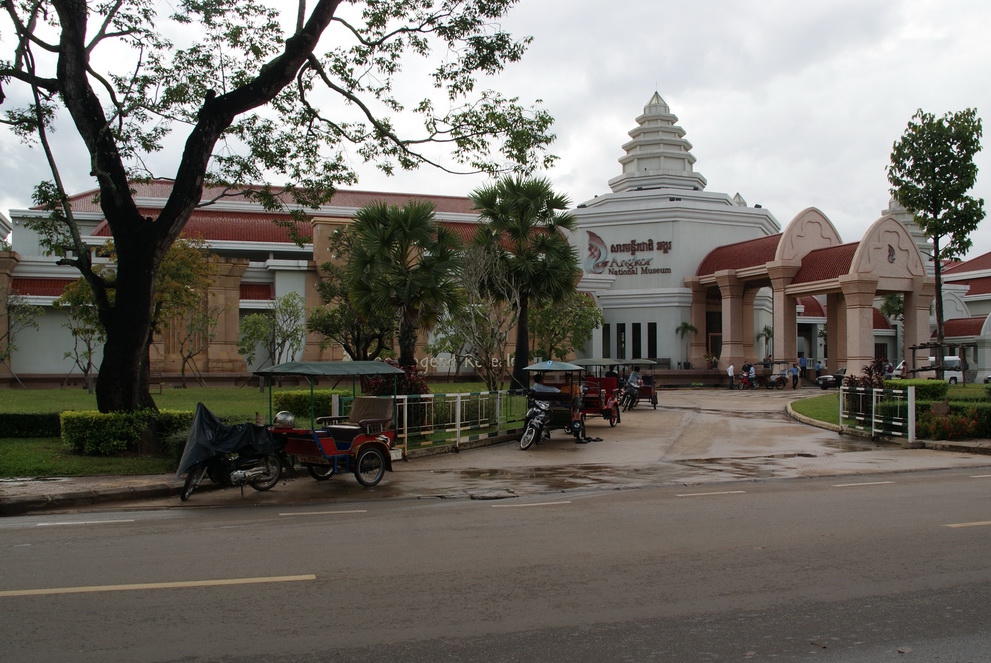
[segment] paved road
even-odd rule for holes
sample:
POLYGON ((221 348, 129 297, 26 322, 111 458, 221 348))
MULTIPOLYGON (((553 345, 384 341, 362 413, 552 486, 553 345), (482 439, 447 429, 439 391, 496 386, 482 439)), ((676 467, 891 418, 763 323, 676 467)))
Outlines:
POLYGON ((563 495, 526 495, 514 500, 357 500, 326 504, 248 506, 249 501, 224 509, 181 508, 73 514, 42 514, 0 520, 0 593, 0 660, 23 663, 148 661, 433 662, 776 661, 987 663, 991 574, 987 562, 991 474, 961 469, 870 476, 652 487, 636 490, 575 490, 563 495))

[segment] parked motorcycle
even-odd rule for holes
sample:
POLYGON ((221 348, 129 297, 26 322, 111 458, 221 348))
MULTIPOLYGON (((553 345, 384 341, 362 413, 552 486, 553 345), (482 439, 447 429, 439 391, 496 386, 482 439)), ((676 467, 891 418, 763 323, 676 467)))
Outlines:
MULTIPOLYGON (((580 408, 573 403, 565 407, 553 408, 551 402, 540 399, 539 392, 531 392, 529 400, 530 405, 524 419, 524 431, 520 439, 520 446, 522 450, 526 450, 534 444, 550 437, 550 431, 554 428, 564 428, 580 442, 585 436, 584 416, 580 408)), ((582 386, 582 395, 586 389, 582 386)), ((581 397, 577 397, 577 401, 581 402, 581 397)))
POLYGON ((182 501, 187 501, 205 476, 215 483, 225 486, 249 486, 258 491, 266 491, 275 486, 281 475, 283 451, 280 445, 265 427, 248 423, 231 426, 223 423, 200 402, 197 407, 192 426, 176 474, 176 480, 186 473, 186 477, 180 496, 182 501))
POLYGON ((632 382, 628 382, 623 389, 620 404, 624 412, 634 408, 638 404, 640 396, 639 391, 639 384, 632 382))

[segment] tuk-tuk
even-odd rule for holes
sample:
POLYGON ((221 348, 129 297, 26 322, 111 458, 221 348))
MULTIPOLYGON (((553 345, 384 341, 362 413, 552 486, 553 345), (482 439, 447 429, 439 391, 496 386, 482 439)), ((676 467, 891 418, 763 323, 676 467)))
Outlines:
POLYGON ((402 458, 401 449, 395 449, 394 397, 357 397, 355 381, 363 376, 404 374, 401 369, 381 361, 339 361, 335 362, 291 362, 258 370, 253 373, 268 380, 271 434, 283 440, 285 453, 296 458, 297 462, 305 467, 314 479, 322 481, 342 472, 352 472, 359 483, 368 487, 378 484, 386 471, 392 471, 392 461, 402 458), (272 414, 272 378, 305 378, 310 385, 309 428, 298 427, 292 413, 272 414), (317 416, 314 404, 314 381, 321 377, 330 378, 351 377, 354 400, 349 416, 317 416))

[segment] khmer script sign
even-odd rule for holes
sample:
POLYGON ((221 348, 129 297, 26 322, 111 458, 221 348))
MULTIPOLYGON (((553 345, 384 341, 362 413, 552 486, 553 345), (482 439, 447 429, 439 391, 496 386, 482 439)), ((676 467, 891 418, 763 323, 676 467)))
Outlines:
POLYGON ((653 262, 658 252, 665 254, 670 252, 673 245, 672 241, 636 240, 608 245, 601 237, 592 231, 586 231, 588 239, 588 249, 584 264, 586 273, 599 274, 607 273, 614 276, 623 276, 665 274, 671 273, 671 268, 654 266, 653 262))

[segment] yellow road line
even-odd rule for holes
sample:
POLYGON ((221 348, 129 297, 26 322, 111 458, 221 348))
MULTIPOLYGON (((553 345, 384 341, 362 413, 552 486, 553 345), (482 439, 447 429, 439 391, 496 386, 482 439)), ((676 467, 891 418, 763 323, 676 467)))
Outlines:
POLYGON ((528 503, 520 504, 519 503, 513 504, 496 504, 490 505, 494 508, 520 508, 524 507, 547 506, 566 505, 572 503, 569 501, 563 501, 559 502, 528 503))
POLYGON ((875 482, 847 483, 843 484, 836 484, 832 487, 847 487, 866 486, 883 485, 894 484, 894 481, 877 481, 875 482))
POLYGON ((675 495, 680 498, 683 497, 711 496, 725 495, 740 494, 745 494, 746 491, 739 490, 737 491, 703 492, 699 493, 679 494, 675 495))
POLYGON ((240 585, 265 583, 288 582, 315 580, 316 576, 312 574, 307 575, 285 576, 188 581, 111 585, 19 590, 0 591, 0 598, 6 597, 35 596, 103 592, 185 588, 240 585))
POLYGON ((307 516, 320 515, 358 514, 356 513, 367 513, 367 510, 340 510, 336 511, 322 511, 300 512, 291 512, 279 513, 279 517, 307 516))

